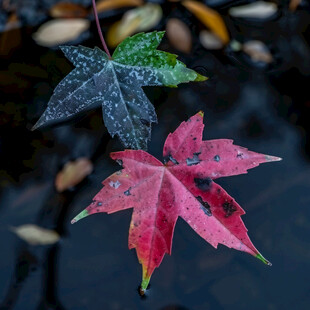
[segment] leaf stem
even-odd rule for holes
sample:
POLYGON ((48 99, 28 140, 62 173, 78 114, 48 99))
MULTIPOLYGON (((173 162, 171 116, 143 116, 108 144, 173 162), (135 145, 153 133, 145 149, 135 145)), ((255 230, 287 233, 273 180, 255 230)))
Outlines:
POLYGON ((93 9, 96 22, 96 24, 99 36, 104 49, 110 60, 112 58, 107 46, 102 33, 99 20, 96 6, 95 1, 96 0, 92 0, 93 9))

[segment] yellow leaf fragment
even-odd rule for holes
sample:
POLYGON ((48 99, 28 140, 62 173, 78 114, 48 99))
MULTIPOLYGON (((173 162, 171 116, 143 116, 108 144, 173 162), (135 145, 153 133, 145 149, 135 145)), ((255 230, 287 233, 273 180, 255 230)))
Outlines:
POLYGON ((176 18, 170 18, 167 23, 166 28, 166 34, 169 40, 173 47, 182 52, 186 53, 190 53, 192 48, 192 36, 190 30, 187 25, 180 20, 176 18))
POLYGON ((222 18, 219 13, 212 9, 208 7, 204 4, 200 2, 187 0, 182 2, 183 6, 184 6, 192 13, 206 26, 213 32, 222 40, 223 44, 227 44, 229 40, 229 36, 227 28, 222 18))
POLYGON ((91 161, 89 159, 85 158, 80 158, 75 161, 66 163, 62 170, 57 174, 55 181, 55 186, 58 192, 63 192, 63 191, 75 186, 78 184, 87 176, 93 171, 93 165, 91 161))
POLYGON ((124 14, 122 20, 113 24, 110 28, 107 34, 107 42, 111 47, 115 47, 126 38, 131 35, 137 32, 147 31, 151 29, 157 25, 161 19, 163 14, 162 10, 160 5, 149 3, 140 7, 130 10, 124 14))
POLYGON ((47 47, 51 47, 63 44, 72 41, 76 39, 85 31, 90 27, 90 21, 83 19, 77 18, 79 19, 64 19, 55 19, 43 24, 33 35, 33 38, 36 42, 39 45, 47 47))
POLYGON ((103 12, 109 10, 125 7, 134 6, 139 6, 143 4, 143 0, 104 0, 97 2, 97 4, 96 5, 98 13, 103 12))
POLYGON ((59 241, 60 237, 58 233, 56 231, 43 228, 39 226, 31 224, 26 224, 16 227, 10 227, 10 230, 16 234, 17 236, 31 245, 46 245, 53 244, 59 241))

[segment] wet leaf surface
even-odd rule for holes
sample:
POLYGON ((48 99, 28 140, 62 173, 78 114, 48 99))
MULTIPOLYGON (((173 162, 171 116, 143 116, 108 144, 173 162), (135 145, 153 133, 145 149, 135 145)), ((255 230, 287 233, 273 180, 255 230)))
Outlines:
POLYGON ((110 60, 106 54, 98 48, 92 49, 84 47, 63 46, 62 50, 66 57, 77 67, 56 88, 44 113, 33 128, 37 128, 49 122, 66 118, 93 107, 102 106, 103 117, 106 126, 112 136, 117 135, 125 146, 136 149, 146 149, 151 131, 151 124, 157 120, 154 108, 142 90, 142 86, 154 86, 158 85, 175 86, 182 82, 197 81, 202 81, 206 79, 177 60, 175 55, 156 50, 165 32, 153 32, 146 34, 142 33, 126 39, 118 46, 110 60))
POLYGON ((143 151, 124 151, 110 154, 112 158, 125 168, 115 173, 102 182, 103 188, 94 198, 92 204, 73 219, 72 224, 89 215, 102 212, 107 213, 112 213, 130 208, 134 208, 129 231, 129 249, 135 248, 143 270, 143 277, 141 287, 142 296, 147 288, 154 269, 160 265, 165 253, 171 254, 172 241, 174 228, 178 217, 182 218, 205 240, 216 248, 220 244, 248 253, 261 260, 266 264, 271 265, 258 251, 254 246, 247 235, 247 231, 240 217, 244 212, 234 199, 230 196, 217 184, 212 181, 217 178, 247 173, 247 170, 255 167, 262 163, 281 160, 280 158, 251 152, 246 149, 232 144, 232 140, 223 139, 206 141, 202 141, 203 121, 203 114, 200 112, 182 124, 172 133, 168 135, 163 149, 164 165, 151 155, 143 151))

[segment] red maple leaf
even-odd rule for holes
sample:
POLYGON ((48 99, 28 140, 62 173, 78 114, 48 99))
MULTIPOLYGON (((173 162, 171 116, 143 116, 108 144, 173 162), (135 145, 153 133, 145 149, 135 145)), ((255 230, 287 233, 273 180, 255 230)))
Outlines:
POLYGON ((216 248, 219 243, 238 250, 246 252, 271 265, 258 251, 251 242, 247 234, 247 230, 240 216, 245 213, 235 200, 213 181, 216 178, 247 173, 247 169, 253 168, 262 163, 281 160, 280 158, 252 152, 242 147, 234 145, 232 140, 223 139, 202 141, 203 123, 203 113, 199 112, 187 121, 182 123, 166 140, 163 153, 164 157, 164 164, 143 150, 127 150, 120 152, 111 153, 111 158, 123 165, 124 169, 113 174, 103 181, 103 189, 94 197, 94 201, 83 211, 72 220, 73 223, 91 214, 102 212, 111 213, 126 209, 133 208, 133 212, 129 232, 129 249, 136 248, 138 258, 143 267, 143 277, 141 287, 143 293, 147 287, 151 276, 155 268, 159 266, 165 253, 171 253, 171 248, 174 228, 178 217, 182 218, 204 239, 216 248))

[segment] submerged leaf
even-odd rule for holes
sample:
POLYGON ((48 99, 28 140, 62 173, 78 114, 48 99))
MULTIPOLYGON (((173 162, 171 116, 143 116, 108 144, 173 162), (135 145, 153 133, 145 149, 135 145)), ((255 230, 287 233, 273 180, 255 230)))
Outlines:
POLYGON ((190 52, 192 48, 192 36, 190 30, 186 24, 180 20, 176 18, 170 18, 167 23, 166 28, 166 30, 167 36, 169 40, 173 47, 185 53, 190 53, 190 52))
POLYGON ((83 179, 91 173, 93 169, 93 165, 91 161, 89 159, 85 158, 80 158, 75 161, 66 163, 62 170, 57 174, 55 182, 55 186, 58 192, 63 192, 63 191, 75 186, 80 183, 83 179))
POLYGON ((124 7, 134 6, 138 6, 143 4, 143 0, 101 0, 103 1, 98 1, 96 5, 98 13, 100 13, 109 10, 116 9, 124 7))
POLYGON ((183 6, 184 6, 191 12, 205 25, 221 39, 224 44, 228 43, 229 40, 229 36, 228 31, 224 22, 222 18, 219 13, 212 9, 208 7, 204 4, 196 1, 191 1, 187 0, 182 2, 183 6))
POLYGON ((156 50, 165 32, 153 32, 151 33, 140 33, 123 41, 116 49, 111 60, 101 49, 97 48, 92 49, 81 46, 65 46, 61 48, 65 55, 76 67, 68 76, 61 81, 54 91, 47 108, 33 129, 40 127, 46 123, 67 118, 95 106, 102 106, 104 122, 111 135, 117 135, 125 146, 137 149, 146 149, 151 131, 151 124, 157 121, 156 114, 153 106, 142 90, 142 86, 149 86, 162 85, 175 87, 180 83, 192 81, 202 81, 206 79, 177 60, 175 55, 156 50))
POLYGON ((222 41, 216 34, 206 30, 202 30, 199 35, 199 38, 201 43, 203 47, 207 49, 214 50, 223 48, 223 43, 222 41))
POLYGON ((23 240, 30 244, 31 245, 46 245, 53 244, 59 241, 60 237, 58 233, 56 231, 48 229, 43 228, 36 225, 30 224, 27 224, 16 227, 10 227, 10 230, 23 240))
POLYGON ((233 7, 229 10, 229 14, 234 17, 245 18, 260 18, 258 19, 268 18, 272 16, 276 13, 278 9, 276 4, 271 2, 258 1, 256 2, 251 3, 241 6, 233 7))
POLYGON ((104 181, 102 190, 94 197, 92 203, 72 220, 72 224, 89 215, 101 212, 111 213, 126 209, 133 208, 133 212, 129 232, 129 249, 135 248, 139 261, 143 266, 142 292, 146 289, 154 269, 160 265, 165 253, 171 253, 172 240, 174 228, 178 217, 182 218, 205 240, 216 248, 220 244, 251 254, 265 263, 271 265, 258 251, 249 239, 246 228, 240 217, 245 213, 235 200, 213 181, 216 178, 242 174, 262 163, 281 160, 280 158, 252 152, 242 147, 234 145, 232 140, 222 139, 206 141, 202 141, 203 121, 203 114, 200 112, 179 126, 176 131, 168 136, 165 143, 163 153, 165 165, 149 154, 143 151, 128 150, 111 154, 111 158, 121 163, 124 169, 113 174, 104 181))
POLYGON ((88 10, 82 6, 80 5, 68 2, 60 2, 51 7, 50 12, 49 12, 52 17, 57 18, 83 18, 87 16, 88 14, 88 10))
POLYGON ((130 10, 124 14, 122 20, 112 25, 107 34, 107 41, 110 47, 115 47, 126 38, 131 35, 137 32, 147 31, 151 29, 157 25, 161 19, 163 14, 162 11, 161 6, 156 4, 149 3, 140 7, 130 10))
POLYGON ((268 64, 272 62, 273 61, 273 57, 266 45, 262 42, 257 40, 252 40, 244 43, 242 48, 244 52, 248 54, 254 62, 256 62, 260 61, 268 64))
POLYGON ((69 42, 76 40, 80 35, 90 27, 90 23, 88 20, 79 18, 75 19, 65 19, 59 18, 61 19, 55 19, 48 22, 44 24, 38 29, 36 33, 33 34, 33 38, 36 42, 39 45, 47 47, 52 47, 69 42))

